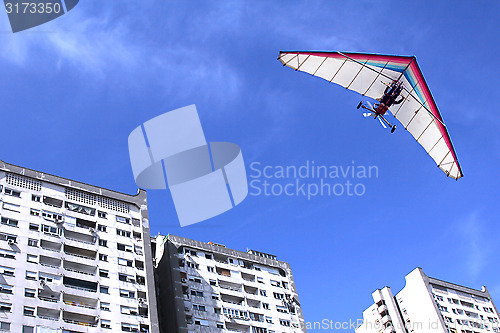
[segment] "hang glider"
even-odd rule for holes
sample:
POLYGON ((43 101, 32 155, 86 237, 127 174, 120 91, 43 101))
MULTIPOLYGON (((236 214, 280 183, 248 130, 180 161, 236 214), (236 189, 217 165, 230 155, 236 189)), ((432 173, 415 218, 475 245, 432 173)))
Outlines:
MULTIPOLYGON (((463 174, 450 138, 443 120, 414 56, 399 56, 363 53, 321 52, 299 51, 281 51, 278 59, 285 66, 320 77, 330 82, 338 84, 348 89, 379 101, 378 105, 370 110, 374 113, 374 117, 381 117, 394 131, 395 126, 389 124, 382 115, 388 110, 404 126, 433 159, 441 170, 448 176, 458 180, 463 174), (393 100, 390 108, 384 108, 379 105, 387 96, 389 87, 400 84, 403 88, 398 93, 401 99, 396 104, 393 100)), ((362 106, 366 109, 370 109, 370 103, 369 106, 362 106)))

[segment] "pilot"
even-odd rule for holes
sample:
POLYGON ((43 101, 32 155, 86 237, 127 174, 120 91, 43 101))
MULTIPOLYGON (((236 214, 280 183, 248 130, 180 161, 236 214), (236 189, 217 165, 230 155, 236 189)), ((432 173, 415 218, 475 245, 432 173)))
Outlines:
POLYGON ((394 81, 391 85, 386 87, 383 97, 379 101, 381 102, 375 105, 375 111, 379 114, 384 115, 391 105, 403 103, 404 97, 397 101, 396 100, 400 94, 403 89, 402 83, 400 82, 394 81))

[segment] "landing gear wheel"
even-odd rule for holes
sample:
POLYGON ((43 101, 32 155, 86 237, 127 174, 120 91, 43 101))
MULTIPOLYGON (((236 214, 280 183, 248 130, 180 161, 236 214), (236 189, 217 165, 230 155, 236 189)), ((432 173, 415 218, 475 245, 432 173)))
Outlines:
POLYGON ((391 130, 391 134, 392 132, 393 134, 396 129, 396 125, 394 125, 391 130))
POLYGON ((357 107, 358 110, 361 106, 363 102, 360 102, 357 107))

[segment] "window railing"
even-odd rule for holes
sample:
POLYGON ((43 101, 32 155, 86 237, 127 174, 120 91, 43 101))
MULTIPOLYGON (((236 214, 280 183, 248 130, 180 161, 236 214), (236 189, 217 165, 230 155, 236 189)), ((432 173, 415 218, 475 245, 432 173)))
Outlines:
POLYGON ((64 253, 69 255, 72 256, 78 257, 91 260, 95 260, 97 258, 93 257, 90 257, 78 254, 68 252, 64 252, 64 253))
MULTIPOLYGON (((82 307, 82 308, 95 309, 98 307, 96 306, 92 306, 91 304, 87 304, 75 302, 69 301, 64 301, 64 303, 71 306, 82 307)), ((109 312, 109 309, 108 310, 109 312)))
POLYGON ((97 292, 97 290, 92 289, 88 288, 80 287, 72 285, 64 284, 64 286, 70 288, 78 290, 86 291, 91 292, 97 292))
POLYGON ((76 320, 67 319, 63 319, 64 322, 78 325, 90 327, 95 327, 98 325, 95 323, 89 323, 76 320))
POLYGON ((79 242, 88 244, 95 245, 95 239, 93 242, 80 239, 78 239, 74 237, 69 236, 65 236, 65 238, 71 240, 79 242))
POLYGON ((76 269, 64 267, 65 270, 69 271, 83 274, 88 275, 94 276, 95 274, 95 272, 92 273, 90 272, 81 271, 76 269))

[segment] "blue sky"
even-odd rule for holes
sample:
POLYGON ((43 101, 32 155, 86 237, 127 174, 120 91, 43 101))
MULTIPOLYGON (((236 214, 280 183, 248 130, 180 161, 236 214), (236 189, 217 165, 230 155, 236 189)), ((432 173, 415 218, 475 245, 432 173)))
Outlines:
POLYGON ((235 142, 241 146, 249 174, 252 161, 267 165, 301 165, 310 160, 322 165, 377 165, 379 178, 358 180, 367 188, 363 196, 316 197, 250 196, 238 207, 208 221, 181 229, 168 191, 148 191, 152 233, 169 233, 204 241, 215 241, 240 250, 250 248, 272 253, 291 264, 306 321, 332 320, 343 321, 359 318, 371 301, 371 291, 389 284, 396 292, 404 286, 404 275, 419 265, 427 275, 476 288, 487 285, 495 300, 500 303, 500 281, 497 200, 499 196, 497 170, 500 160, 500 117, 498 113, 498 3, 482 1, 426 1, 412 2, 390 1, 311 1, 207 2, 203 1, 135 2, 83 1, 71 12, 52 22, 18 34, 10 33, 6 14, 0 20, 0 59, 1 141, 0 160, 128 193, 137 192, 128 157, 127 137, 135 127, 154 116, 192 103, 197 106, 207 140, 235 142), (392 135, 375 122, 363 118, 355 107, 361 99, 356 93, 282 66, 276 59, 280 50, 331 50, 416 55, 452 138, 465 176, 457 181, 447 178, 408 133, 400 128, 392 135))

